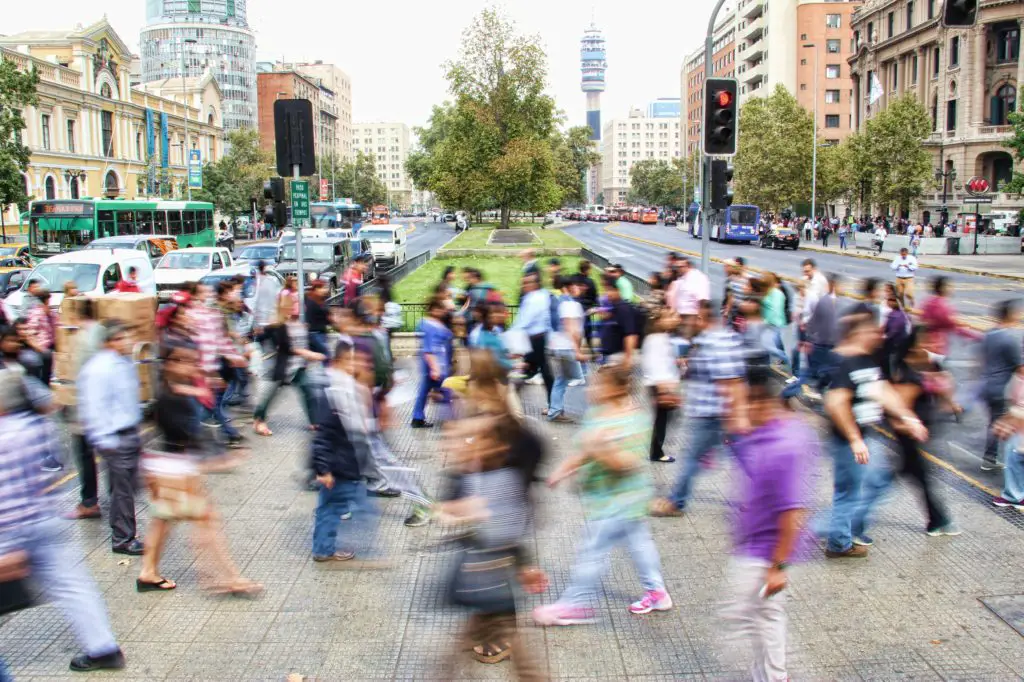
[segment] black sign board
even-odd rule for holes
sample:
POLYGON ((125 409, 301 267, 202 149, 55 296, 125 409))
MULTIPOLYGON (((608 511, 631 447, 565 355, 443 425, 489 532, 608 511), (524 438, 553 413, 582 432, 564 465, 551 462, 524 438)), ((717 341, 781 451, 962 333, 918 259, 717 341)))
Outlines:
POLYGON ((311 101, 304 99, 292 99, 288 100, 275 100, 274 105, 274 120, 277 168, 278 174, 283 177, 292 177, 294 165, 299 165, 299 176, 310 176, 316 173, 316 167, 314 144, 314 128, 311 101))

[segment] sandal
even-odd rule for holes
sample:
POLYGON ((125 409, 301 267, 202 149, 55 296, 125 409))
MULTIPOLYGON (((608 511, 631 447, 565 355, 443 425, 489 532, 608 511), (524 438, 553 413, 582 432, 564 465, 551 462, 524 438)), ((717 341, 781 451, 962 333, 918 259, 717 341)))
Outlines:
POLYGON ((268 437, 273 435, 273 432, 269 428, 265 422, 254 422, 253 428, 255 433, 258 435, 268 437))
POLYGON ((512 653, 512 649, 511 644, 507 641, 499 642, 487 642, 474 646, 472 650, 474 658, 481 663, 490 664, 494 664, 499 663, 511 657, 512 653))
POLYGON ((262 593, 264 589, 263 585, 243 578, 240 578, 231 582, 219 584, 210 588, 211 594, 218 595, 224 595, 242 597, 255 597, 262 593))
POLYGON ((158 581, 154 582, 149 581, 145 581, 141 579, 136 579, 136 586, 137 592, 168 591, 175 589, 177 586, 174 581, 161 577, 158 581))
POLYGON ((651 502, 649 512, 651 516, 658 517, 678 517, 683 515, 683 511, 678 508, 673 502, 665 498, 659 498, 651 502))

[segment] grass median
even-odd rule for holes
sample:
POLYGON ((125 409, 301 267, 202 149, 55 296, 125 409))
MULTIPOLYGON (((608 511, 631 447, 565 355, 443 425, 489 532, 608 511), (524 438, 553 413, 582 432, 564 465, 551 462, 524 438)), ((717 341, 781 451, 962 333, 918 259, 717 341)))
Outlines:
MULTIPOLYGON (((462 276, 462 269, 471 267, 479 269, 483 273, 485 281, 500 291, 507 304, 517 304, 521 277, 522 261, 513 255, 505 256, 468 256, 453 258, 445 258, 442 251, 439 256, 422 266, 396 284, 393 293, 396 301, 400 303, 426 303, 447 267, 452 266, 459 272, 457 283, 460 288, 465 286, 462 276)), ((559 257, 564 273, 573 273, 577 271, 580 258, 575 256, 559 257)), ((551 282, 547 280, 545 272, 545 285, 550 286, 551 282)), ((542 265, 547 263, 547 258, 541 260, 542 265)))
POLYGON ((535 240, 529 244, 489 244, 490 235, 495 231, 494 227, 474 226, 462 233, 446 244, 443 250, 470 249, 499 249, 513 251, 519 251, 525 248, 545 249, 568 248, 582 248, 583 244, 579 240, 560 229, 554 228, 542 229, 538 226, 530 227, 514 228, 528 230, 534 234, 535 240))

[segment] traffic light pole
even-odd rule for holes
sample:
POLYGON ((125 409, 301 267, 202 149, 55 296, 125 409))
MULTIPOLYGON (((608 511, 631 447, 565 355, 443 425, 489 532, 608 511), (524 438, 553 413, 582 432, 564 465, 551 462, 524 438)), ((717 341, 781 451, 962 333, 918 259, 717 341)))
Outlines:
MULTIPOLYGON (((702 149, 702 166, 700 211, 701 227, 701 262, 700 269, 705 275, 709 274, 710 264, 710 223, 708 217, 708 210, 710 195, 710 157, 706 154, 706 150, 702 149)), ((704 79, 706 88, 707 79, 713 77, 713 57, 714 31, 718 14, 726 0, 717 0, 709 21, 705 42, 704 79)), ((707 131, 702 131, 702 139, 706 137, 707 131)), ((707 97, 703 106, 707 106, 707 97)))
MULTIPOLYGON (((302 232, 301 227, 294 217, 294 210, 292 223, 295 235, 296 260, 297 264, 296 269, 298 292, 299 317, 300 323, 305 323, 305 306, 304 299, 305 281, 303 265, 302 240, 301 236, 302 232)), ((296 181, 300 179, 300 164, 292 164, 292 178, 296 181)))

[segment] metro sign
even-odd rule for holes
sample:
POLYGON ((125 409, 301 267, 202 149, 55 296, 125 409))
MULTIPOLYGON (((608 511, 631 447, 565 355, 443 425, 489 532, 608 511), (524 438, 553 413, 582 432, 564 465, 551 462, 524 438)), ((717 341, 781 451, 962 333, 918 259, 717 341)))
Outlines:
POLYGON ((987 194, 991 188, 988 180, 982 177, 975 176, 968 181, 965 186, 968 193, 975 196, 987 194))

